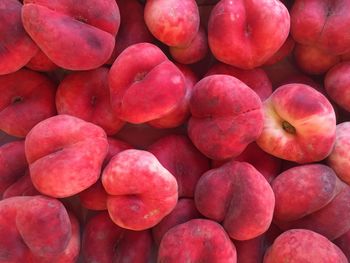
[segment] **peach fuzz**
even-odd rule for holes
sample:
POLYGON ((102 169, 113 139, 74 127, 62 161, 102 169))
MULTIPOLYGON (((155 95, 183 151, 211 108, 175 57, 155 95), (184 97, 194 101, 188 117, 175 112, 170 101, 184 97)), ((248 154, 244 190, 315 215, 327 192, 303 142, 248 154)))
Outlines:
POLYGON ((122 52, 113 64, 109 73, 109 83, 112 108, 119 118, 130 123, 139 124, 163 117, 173 110, 183 99, 186 92, 185 79, 182 73, 173 63, 169 61, 164 53, 155 45, 148 43, 139 43, 129 47, 122 52))
POLYGON ((3 253, 3 262, 62 262, 71 263, 75 262, 79 253, 80 244, 79 231, 79 226, 76 220, 73 216, 69 216, 65 208, 58 200, 42 196, 36 196, 32 197, 13 197, 0 201, 0 220, 2 225, 7 227, 0 229, 1 235, 0 242, 3 253))
POLYGON ((178 186, 178 193, 179 197, 193 197, 195 188, 198 180, 204 172, 210 169, 209 163, 209 159, 207 158, 197 150, 186 136, 178 135, 169 135, 160 139, 148 147, 148 151, 152 153, 167 170, 176 178, 178 186))
POLYGON ((129 262, 136 263, 144 263, 149 262, 151 253, 152 243, 152 238, 150 233, 148 230, 142 231, 132 231, 121 228, 114 224, 107 212, 102 212, 94 216, 87 221, 83 234, 82 243, 82 254, 85 261, 83 262, 92 262, 107 263, 116 262, 125 263, 129 262))
MULTIPOLYGON (((79 199, 82 206, 88 209, 93 210, 107 210, 107 199, 108 195, 103 187, 101 180, 99 179, 96 183, 87 189, 79 193, 79 199)), ((108 145, 109 145, 107 154, 102 165, 102 169, 108 164, 112 157, 113 157, 120 152, 132 148, 130 145, 120 140, 113 138, 108 138, 108 145)))
POLYGON ((185 79, 185 95, 180 103, 171 111, 164 116, 163 116, 158 119, 153 120, 147 123, 151 126, 157 128, 172 128, 177 127, 183 124, 187 121, 190 115, 190 111, 189 107, 190 99, 192 95, 192 91, 194 86, 198 81, 198 77, 188 66, 180 64, 175 64, 182 73, 185 79))
POLYGON ((34 56, 38 51, 38 47, 24 30, 21 19, 21 13, 22 5, 19 1, 15 0, 2 0, 0 4, 0 37, 1 41, 0 48, 0 75, 12 73, 18 70, 28 63, 34 56))
POLYGON ((185 223, 176 226, 170 229, 164 236, 159 246, 157 263, 194 262, 237 263, 237 253, 234 245, 221 225, 208 219, 193 219, 185 223))
POLYGON ((55 98, 55 86, 49 78, 36 72, 26 69, 22 69, 14 73, 0 76, 0 91, 1 95, 0 100, 0 130, 2 130, 10 135, 18 137, 25 137, 30 130, 39 122, 56 114, 56 110, 54 102, 55 98))
POLYGON ((150 228, 154 226, 158 223, 175 208, 178 197, 178 186, 175 177, 166 169, 161 164, 154 155, 146 151, 138 150, 126 150, 119 153, 113 157, 104 170, 102 176, 102 183, 108 195, 107 202, 107 206, 109 214, 114 223, 123 228, 134 230, 142 230, 150 228))
POLYGON ((317 47, 326 53, 334 55, 340 55, 350 51, 350 32, 346 29, 350 27, 350 18, 348 15, 348 11, 350 8, 350 2, 346 0, 334 1, 308 0, 296 0, 293 5, 290 11, 291 21, 291 33, 295 41, 304 45, 312 45, 317 47))
POLYGON ((16 181, 8 187, 7 188, 3 193, 3 199, 4 199, 16 196, 29 196, 40 195, 40 192, 36 190, 31 180, 29 173, 29 171, 25 171, 27 172, 16 181))
POLYGON ((263 105, 265 118, 263 130, 260 136, 256 141, 259 146, 266 152, 279 158, 299 163, 304 163, 320 161, 324 159, 330 154, 335 142, 336 119, 334 110, 331 104, 324 95, 307 85, 294 83, 281 86, 275 90, 269 98, 265 100, 263 105))
POLYGON ((326 73, 329 69, 335 65, 340 62, 340 57, 335 55, 330 54, 327 52, 320 49, 315 46, 297 44, 294 50, 294 57, 297 64, 302 71, 308 74, 314 75, 318 75, 326 73))
POLYGON ((324 81, 324 85, 327 93, 334 102, 342 108, 346 110, 346 111, 350 111, 350 80, 349 76, 350 72, 350 62, 343 62, 336 65, 329 70, 326 75, 324 81))
POLYGON ((14 141, 16 142, 11 142, 4 144, 0 146, 0 200, 2 199, 2 195, 6 190, 9 187, 25 174, 26 168, 27 170, 28 164, 25 156, 24 145, 24 141, 14 141))
POLYGON ((203 59, 207 54, 209 49, 208 46, 207 39, 207 35, 203 27, 200 27, 198 32, 189 45, 184 47, 171 47, 170 46, 169 51, 173 59, 177 62, 184 64, 192 64, 197 62, 203 59))
POLYGON ((166 232, 175 226, 186 222, 192 219, 198 218, 202 217, 196 208, 195 204, 193 199, 185 198, 180 198, 178 201, 176 206, 172 212, 161 220, 157 225, 152 228, 152 235, 155 242, 158 246, 166 232))
POLYGON ((25 152, 27 160, 29 164, 30 176, 35 187, 42 193, 50 196, 59 198, 71 196, 80 192, 86 189, 95 183, 99 178, 102 164, 108 150, 108 144, 106 135, 102 128, 72 116, 66 115, 57 115, 41 122, 34 127, 27 136, 25 140, 25 152))
POLYGON ((251 164, 243 162, 231 161, 220 167, 208 171, 202 175, 197 184, 195 192, 195 203, 198 211, 206 217, 221 223, 231 238, 238 240, 248 240, 256 237, 266 232, 271 223, 272 219, 275 202, 274 194, 269 184, 266 180, 251 164))
POLYGON ((120 23, 120 16, 118 6, 114 0, 107 0, 103 1, 93 0, 84 1, 68 0, 55 1, 45 0, 25 0, 22 10, 22 19, 24 28, 31 37, 49 59, 57 65, 63 68, 73 70, 88 70, 96 68, 104 64, 108 60, 112 53, 115 43, 115 37, 118 31, 120 23))
POLYGON ((284 43, 277 52, 268 59, 264 64, 264 66, 272 65, 286 58, 291 54, 295 47, 295 42, 293 38, 289 35, 284 43))
POLYGON ((327 159, 327 163, 336 173, 339 178, 345 182, 350 185, 350 122, 344 122, 337 125, 336 130, 336 140, 335 145, 331 153, 327 159))
POLYGON ((294 229, 285 232, 278 237, 267 251, 264 257, 263 263, 279 263, 284 261, 291 263, 329 263, 331 262, 344 263, 348 262, 345 256, 339 248, 323 236, 312 231, 301 229, 294 229))
POLYGON ((208 76, 216 74, 220 74, 229 75, 238 79, 245 83, 247 86, 256 92, 262 101, 266 99, 271 95, 272 91, 272 85, 267 75, 263 69, 259 68, 249 70, 245 70, 234 67, 226 64, 220 63, 215 63, 209 70, 205 75, 208 76))
POLYGON ((262 104, 257 94, 242 82, 234 77, 226 75, 211 75, 200 80, 194 87, 190 103, 191 117, 188 124, 188 135, 196 147, 204 154, 210 158, 216 160, 221 160, 237 156, 243 152, 247 145, 257 139, 261 132, 263 127, 263 117, 262 104))
POLYGON ((210 48, 215 57, 220 61, 243 69, 252 69, 262 65, 278 51, 288 37, 290 26, 290 17, 287 9, 279 0, 265 0, 257 1, 253 0, 245 1, 241 0, 237 1, 227 0, 222 0, 215 6, 210 15, 208 23, 208 39, 210 48))
POLYGON ((56 94, 56 106, 58 114, 66 114, 74 116, 89 122, 91 122, 103 128, 107 135, 112 135, 117 133, 122 128, 124 124, 113 111, 110 102, 110 95, 108 81, 108 77, 109 69, 102 67, 97 69, 89 71, 75 72, 68 75, 59 84, 56 94))
POLYGON ((180 1, 176 0, 169 0, 165 1, 159 0, 148 0, 146 3, 144 13, 144 19, 147 26, 151 33, 159 40, 168 46, 183 47, 188 46, 195 37, 199 29, 200 20, 198 7, 195 0, 184 0, 180 1))

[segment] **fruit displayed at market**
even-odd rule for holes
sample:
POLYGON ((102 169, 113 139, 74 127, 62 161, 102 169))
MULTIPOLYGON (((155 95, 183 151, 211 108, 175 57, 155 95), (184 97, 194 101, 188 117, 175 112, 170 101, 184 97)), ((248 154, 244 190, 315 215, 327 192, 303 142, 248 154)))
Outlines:
POLYGON ((84 0, 0 0, 0 263, 273 263, 350 263, 350 57, 350 0, 84 0))

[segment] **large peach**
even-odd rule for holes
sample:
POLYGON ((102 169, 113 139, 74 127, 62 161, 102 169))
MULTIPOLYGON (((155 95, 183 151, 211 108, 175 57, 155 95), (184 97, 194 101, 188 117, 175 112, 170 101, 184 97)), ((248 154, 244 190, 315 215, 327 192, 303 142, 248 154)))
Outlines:
POLYGON ((350 18, 348 15, 348 11, 350 8, 350 2, 347 0, 332 1, 314 0, 296 0, 294 3, 290 12, 291 20, 291 33, 296 42, 306 45, 313 45, 330 54, 337 55, 343 54, 350 51, 350 33, 347 29, 350 25, 350 18))
POLYGON ((246 240, 254 238, 264 233, 270 226, 272 219, 275 202, 274 194, 269 184, 266 180, 251 164, 243 162, 231 161, 218 168, 210 170, 202 175, 197 184, 195 192, 195 203, 198 211, 206 217, 222 223, 225 229, 231 238, 238 240, 246 240))
POLYGON ((226 75, 212 75, 202 79, 195 85, 190 103, 191 115, 188 126, 188 135, 196 147, 209 158, 219 160, 238 156, 246 147, 250 143, 257 139, 261 132, 263 127, 263 117, 262 104, 257 94, 242 82, 234 77, 226 75))
POLYGON ((118 226, 132 230, 142 230, 150 228, 158 223, 173 210, 177 202, 178 196, 178 186, 175 178, 168 170, 163 167, 154 155, 146 151, 138 150, 126 150, 119 153, 113 157, 104 170, 102 176, 102 182, 105 189, 109 195, 107 201, 107 207, 111 218, 118 226))
POLYGON ((197 150, 186 136, 176 135, 170 135, 162 138, 157 141, 148 148, 148 151, 154 154, 161 164, 171 173, 175 176, 178 184, 178 191, 179 197, 193 197, 195 188, 198 180, 203 173, 209 170, 209 160, 197 150))
POLYGON ((102 1, 96 0, 63 0, 59 1, 41 0, 25 0, 22 10, 22 19, 24 28, 39 47, 55 64, 63 68, 74 70, 87 70, 96 68, 104 64, 108 60, 112 53, 115 43, 115 37, 118 31, 120 22, 120 16, 118 6, 114 0, 106 0, 102 1))
POLYGON ((345 256, 339 248, 323 236, 312 231, 301 229, 295 229, 284 232, 276 239, 265 255, 263 263, 278 263, 282 262, 297 263, 329 263, 331 262, 344 263, 348 262, 345 256))
POLYGON ((117 133, 122 128, 124 124, 113 111, 110 102, 110 95, 108 81, 108 75, 109 69, 101 67, 97 69, 89 71, 75 72, 70 74, 63 79, 58 87, 56 95, 56 102, 57 112, 60 114, 66 114, 74 116, 93 123, 103 128, 108 135, 112 135, 117 133))
POLYGON ((18 137, 25 137, 30 130, 39 122, 56 114, 55 101, 55 87, 52 81, 45 76, 33 71, 25 69, 22 69, 14 73, 0 76, 0 129, 11 135, 18 137))
POLYGON ((115 61, 109 73, 109 83, 112 108, 119 118, 128 122, 137 124, 147 122, 164 116, 173 110, 183 100, 186 90, 184 77, 180 70, 171 62, 167 58, 165 54, 156 46, 148 43, 139 43, 131 46, 124 50, 115 61))
POLYGON ((198 31, 200 22, 199 11, 196 2, 193 0, 184 0, 180 1, 176 0, 169 0, 165 1, 159 0, 147 0, 144 13, 144 18, 147 26, 153 35, 162 42, 169 46, 174 46, 181 47, 188 46, 195 37, 198 31))
POLYGON ((91 123, 86 122, 78 118, 67 115, 57 115, 41 122, 34 127, 27 136, 25 142, 25 152, 28 163, 29 163, 30 175, 34 185, 41 193, 55 197, 67 197, 78 193, 86 189, 95 183, 99 177, 103 161, 107 153, 108 147, 107 137, 103 129, 91 123))
POLYGON ((214 55, 219 61, 244 69, 251 69, 263 65, 274 53, 278 51, 288 37, 290 26, 290 19, 288 10, 279 0, 263 0, 257 1, 253 0, 245 1, 241 0, 237 1, 227 0, 221 0, 214 8, 211 13, 208 24, 208 38, 210 48, 214 55), (278 24, 278 27, 274 26, 278 24))
POLYGON ((350 185, 350 122, 344 122, 337 125, 336 130, 336 140, 335 145, 331 153, 327 159, 327 162, 330 167, 334 169, 338 177, 348 184, 350 185))
POLYGON ((185 223, 176 226, 170 229, 164 236, 160 244, 157 262, 162 263, 189 262, 194 262, 237 263, 237 253, 234 245, 223 228, 217 223, 207 219, 193 219, 185 223))
POLYGON ((330 153, 334 145, 335 140, 336 120, 334 109, 331 104, 324 95, 307 85, 294 83, 281 86, 275 90, 269 98, 263 102, 265 118, 263 131, 256 142, 266 152, 279 158, 300 163, 304 163, 320 161, 326 158, 330 153))
POLYGON ((31 59, 37 53, 38 49, 37 45, 36 45, 25 31, 22 24, 21 17, 21 13, 22 5, 19 1, 15 0, 2 0, 0 4, 0 37, 1 41, 0 48, 0 75, 12 73, 18 70, 28 63, 31 59))

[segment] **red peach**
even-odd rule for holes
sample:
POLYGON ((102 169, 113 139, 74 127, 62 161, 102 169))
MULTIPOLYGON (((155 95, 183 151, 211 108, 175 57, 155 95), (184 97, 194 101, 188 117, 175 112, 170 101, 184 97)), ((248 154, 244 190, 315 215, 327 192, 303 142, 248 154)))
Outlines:
POLYGON ((157 262, 162 263, 189 262, 194 262, 237 263, 237 255, 235 247, 222 227, 218 223, 205 219, 193 219, 185 223, 176 226, 170 229, 164 236, 160 244, 157 262))
POLYGON ((113 111, 110 102, 110 95, 108 83, 108 75, 109 69, 101 67, 97 69, 89 71, 77 72, 72 73, 67 76, 61 81, 56 93, 56 106, 58 114, 66 114, 74 116, 95 124, 103 128, 107 135, 112 135, 117 133, 122 128, 124 124, 113 111))
POLYGON ((152 34, 159 40, 169 46, 183 47, 187 46, 195 37, 199 28, 200 20, 198 8, 194 0, 184 0, 180 1, 174 0, 169 0, 165 1, 159 0, 148 0, 145 7, 144 14, 145 23, 152 34))
POLYGON ((23 175, 17 181, 10 185, 3 193, 3 199, 16 196, 30 196, 39 195, 40 193, 35 188, 31 180, 31 178, 28 171, 23 175))
POLYGON ((23 69, 11 74, 0 76, 0 91, 1 95, 0 100, 0 129, 11 135, 18 137, 25 137, 30 130, 39 122, 56 114, 55 103, 54 105, 55 95, 55 87, 51 80, 45 76, 30 70, 23 69))
POLYGON ((262 149, 270 154, 282 159, 293 161, 299 163, 304 163, 320 161, 326 158, 330 153, 334 145, 335 139, 335 135, 336 121, 334 109, 326 97, 311 87, 303 84, 294 83, 281 86, 273 92, 271 96, 263 104, 265 116, 264 127, 260 137, 255 141, 262 149))
POLYGON ((25 142, 25 151, 27 160, 29 164, 30 174, 33 184, 40 192, 53 197, 67 197, 78 193, 86 189, 95 183, 99 179, 102 163, 108 151, 108 144, 106 135, 102 128, 72 116, 66 115, 57 115, 41 122, 34 127, 27 136, 25 142))
POLYGON ((344 234, 335 240, 333 241, 343 252, 346 256, 349 261, 350 259, 350 231, 348 231, 348 232, 344 234))
POLYGON ((265 65, 272 65, 282 60, 291 54, 294 49, 295 45, 295 42, 293 38, 292 38, 290 34, 284 43, 277 52, 268 59, 264 64, 265 65))
POLYGON ((54 64, 40 49, 35 55, 26 65, 26 67, 32 70, 39 71, 48 72, 53 71, 59 68, 56 64, 54 64))
POLYGON ((262 65, 278 51, 288 37, 290 26, 290 18, 287 8, 278 0, 243 1, 221 0, 214 8, 211 13, 208 23, 208 39, 210 48, 215 57, 220 61, 243 69, 252 69, 262 65))
POLYGON ((189 121, 188 128, 188 135, 196 147, 204 154, 210 158, 217 160, 235 157, 242 153, 248 144, 252 142, 260 135, 263 125, 263 114, 261 101, 256 93, 238 79, 227 75, 211 75, 200 80, 194 87, 190 103, 190 107, 192 116, 189 121))
POLYGON ((297 263, 329 263, 331 262, 344 263, 348 262, 345 256, 338 247, 328 240, 323 236, 311 231, 303 229, 294 229, 285 232, 278 237, 265 255, 263 263, 278 263, 282 262, 297 263))
POLYGON ((136 150, 125 150, 114 156, 103 171, 102 178, 102 182, 105 189, 109 195, 107 201, 107 206, 110 217, 118 226, 132 230, 142 230, 150 228, 158 223, 175 208, 178 197, 178 187, 175 177, 167 170, 162 166, 154 155, 146 151, 136 150))

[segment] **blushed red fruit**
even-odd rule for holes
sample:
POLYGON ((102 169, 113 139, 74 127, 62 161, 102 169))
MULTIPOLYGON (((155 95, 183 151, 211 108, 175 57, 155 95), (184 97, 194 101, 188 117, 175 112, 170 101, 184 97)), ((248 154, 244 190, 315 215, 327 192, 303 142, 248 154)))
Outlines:
POLYGON ((234 245, 223 228, 217 223, 207 219, 193 219, 185 223, 176 226, 170 229, 164 236, 160 244, 157 261, 158 263, 193 262, 205 262, 226 263, 228 262, 237 263, 237 253, 234 245))
POLYGON ((262 259, 265 251, 264 248, 264 235, 261 235, 253 239, 242 241, 235 240, 233 241, 235 245, 237 252, 237 262, 240 263, 253 263, 262 262, 262 259))
POLYGON ((16 142, 11 142, 4 144, 0 148, 0 200, 5 190, 14 183, 21 177, 24 175, 28 165, 25 155, 24 146, 24 141, 14 141, 16 142))
POLYGON ((213 75, 204 78, 197 83, 194 88, 190 103, 191 115, 188 125, 188 134, 193 143, 200 151, 211 159, 220 160, 238 156, 246 147, 250 143, 257 139, 261 132, 263 127, 263 119, 262 104, 257 94, 242 82, 236 78, 226 75, 213 75))
POLYGON ((167 170, 176 178, 178 186, 178 193, 179 197, 193 197, 195 188, 198 180, 203 173, 209 170, 209 160, 197 150, 186 136, 178 135, 168 135, 160 139, 148 147, 148 151, 152 153, 167 170))
POLYGON ((102 1, 96 0, 80 1, 72 0, 53 1, 47 0, 25 0, 22 10, 22 19, 24 28, 39 47, 55 64, 63 68, 73 70, 88 70, 96 68, 102 65, 108 60, 112 53, 115 43, 115 37, 118 31, 120 23, 120 16, 118 6, 114 0, 106 0, 102 1))
POLYGON ((111 104, 114 111, 121 119, 132 123, 139 124, 163 117, 173 110, 184 98, 186 90, 184 77, 180 70, 175 66, 157 46, 147 43, 140 43, 131 46, 124 50, 115 61, 109 73, 109 84, 110 88, 111 104))
POLYGON ((295 220, 312 213, 326 206, 339 192, 339 180, 332 169, 325 165, 319 164, 311 164, 307 165, 301 165, 287 170, 280 174, 272 183, 272 188, 274 192, 276 200, 274 215, 274 219, 278 221, 290 221, 295 220))
POLYGON ((299 163, 317 162, 326 158, 330 153, 334 145, 335 139, 336 119, 334 110, 331 104, 324 95, 307 85, 294 83, 281 86, 275 90, 269 98, 265 100, 263 105, 265 118, 263 131, 260 136, 256 141, 259 146, 266 152, 279 158, 299 163))
POLYGON ((67 197, 78 193, 86 189, 95 183, 99 177, 103 161, 107 153, 108 147, 107 137, 103 129, 91 123, 86 122, 78 118, 67 115, 57 115, 41 122, 34 127, 27 136, 25 142, 25 151, 27 160, 29 164, 30 174, 33 184, 41 193, 55 197, 67 197))
POLYGON ((82 246, 82 252, 85 262, 91 262, 108 263, 112 262, 125 263, 147 263, 150 259, 152 244, 152 238, 150 233, 148 230, 144 231, 132 231, 121 228, 114 224, 107 212, 103 212, 96 215, 88 220, 83 233, 82 246))
POLYGON ((229 236, 234 239, 239 240, 248 240, 256 237, 264 233, 270 226, 272 219, 275 202, 274 194, 269 184, 266 180, 250 163, 231 161, 220 167, 208 171, 202 175, 197 184, 195 192, 195 203, 198 211, 206 217, 222 223, 229 236))
POLYGON ((199 30, 193 39, 187 46, 181 47, 171 47, 170 46, 169 51, 173 59, 177 62, 184 64, 192 64, 197 62, 201 60, 207 55, 208 51, 207 35, 203 27, 200 27, 199 30))
POLYGON ((350 122, 344 122, 337 125, 336 130, 336 139, 335 144, 330 155, 329 155, 327 159, 327 163, 336 173, 339 178, 345 182, 350 185, 350 122))
POLYGON ((15 0, 2 0, 0 4, 0 37, 1 41, 0 46, 0 75, 7 74, 14 72, 18 70, 28 63, 38 50, 37 46, 25 31, 22 24, 21 17, 21 13, 22 5, 19 1, 15 0))
POLYGON ((346 30, 350 25, 350 18, 348 15, 348 11, 350 7, 350 2, 347 0, 332 1, 314 0, 295 0, 290 12, 291 20, 291 33, 296 42, 305 45, 312 45, 316 46, 328 54, 337 55, 343 54, 350 51, 350 32, 346 30))
POLYGON ((164 1, 160 0, 148 0, 145 6, 144 15, 145 23, 152 34, 160 41, 169 46, 183 47, 187 45, 193 40, 199 29, 200 20, 198 8, 196 2, 193 0, 181 0, 183 1, 171 0, 164 1))
POLYGON ((175 178, 168 170, 163 167, 154 155, 146 151, 138 150, 125 150, 114 156, 103 171, 102 178, 102 182, 105 189, 109 195, 107 201, 107 206, 110 217, 118 226, 132 230, 142 230, 150 228, 158 223, 175 208, 178 197, 178 186, 175 178))
POLYGON ((348 262, 345 256, 339 248, 323 236, 311 231, 303 229, 294 229, 285 232, 278 237, 267 251, 264 258, 264 263, 279 263, 283 261, 293 263, 327 263, 331 262, 344 263, 348 262))
MULTIPOLYGON (((92 210, 107 210, 107 199, 108 195, 103 187, 101 180, 99 179, 98 181, 87 189, 79 193, 79 197, 81 205, 86 208, 92 210)), ((108 138, 108 145, 109 145, 107 154, 102 165, 102 170, 106 166, 111 159, 113 157, 120 152, 132 148, 130 145, 120 140, 113 138, 108 138)))
POLYGON ((336 65, 328 71, 325 77, 324 81, 324 85, 327 93, 335 103, 344 109, 350 112, 350 80, 349 76, 350 70, 350 62, 343 62, 336 65))
POLYGON ((350 228, 350 223, 347 219, 350 215, 350 209, 349 205, 350 197, 350 187, 338 179, 332 169, 324 165, 316 164, 297 166, 286 171, 277 177, 272 184, 276 199, 276 207, 274 217, 275 222, 282 230, 299 228, 308 229, 323 235, 331 240, 335 239, 347 232, 350 228))
POLYGON ((279 50, 267 60, 264 64, 264 66, 272 65, 279 62, 287 57, 291 54, 295 47, 295 42, 293 38, 289 35, 282 46, 281 46, 279 50))
POLYGON ((297 44, 294 50, 294 57, 297 64, 302 71, 308 74, 318 75, 326 73, 330 68, 340 62, 340 57, 336 55, 329 54, 328 52, 322 50, 315 46, 297 44))
POLYGON ((187 198, 182 198, 178 200, 178 201, 176 206, 172 212, 161 220, 157 225, 152 228, 152 234, 153 238, 158 246, 166 232, 175 226, 186 222, 192 219, 198 218, 202 217, 195 206, 194 200, 187 198))
POLYGON ((189 104, 191 98, 194 85, 198 82, 198 78, 196 75, 188 66, 180 64, 175 64, 182 73, 185 79, 185 95, 182 100, 174 109, 164 116, 163 116, 158 119, 153 120, 147 123, 151 126, 157 128, 172 128, 177 127, 183 124, 189 118, 190 114, 189 104))
POLYGON ((220 74, 229 75, 238 79, 245 83, 249 87, 256 92, 262 101, 266 99, 271 95, 272 91, 272 85, 267 75, 263 69, 257 68, 249 70, 245 70, 234 67, 226 64, 220 63, 215 63, 209 70, 206 74, 208 76, 216 74, 220 74))
POLYGON ((278 51, 288 37, 290 26, 290 19, 288 10, 279 0, 262 0, 258 1, 254 0, 244 1, 221 0, 214 8, 211 13, 208 23, 208 39, 210 48, 215 57, 220 61, 243 69, 252 69, 262 65, 278 51), (274 26, 278 24, 278 27, 274 26))
POLYGON ((29 196, 40 195, 40 192, 37 191, 34 186, 31 180, 28 169, 23 176, 22 176, 7 188, 3 193, 3 199, 12 197, 17 196, 29 196))
POLYGON ((45 76, 33 71, 25 69, 22 69, 14 73, 0 76, 0 129, 12 136, 21 137, 25 137, 30 130, 39 122, 56 114, 55 101, 55 87, 52 81, 45 76))
POLYGON ((73 217, 70 218, 65 208, 58 200, 42 196, 36 196, 32 197, 16 197, 5 199, 0 202, 0 219, 1 225, 6 227, 0 228, 0 243, 2 259, 5 262, 64 262, 71 263, 75 262, 79 253, 79 227, 76 221, 73 217))
POLYGON ((56 95, 56 106, 58 114, 66 114, 74 116, 95 124, 103 128, 107 135, 112 135, 117 133, 122 128, 124 124, 113 111, 110 102, 110 95, 108 81, 108 75, 109 69, 102 67, 97 69, 89 71, 75 72, 70 74, 61 81, 58 87, 56 95))

